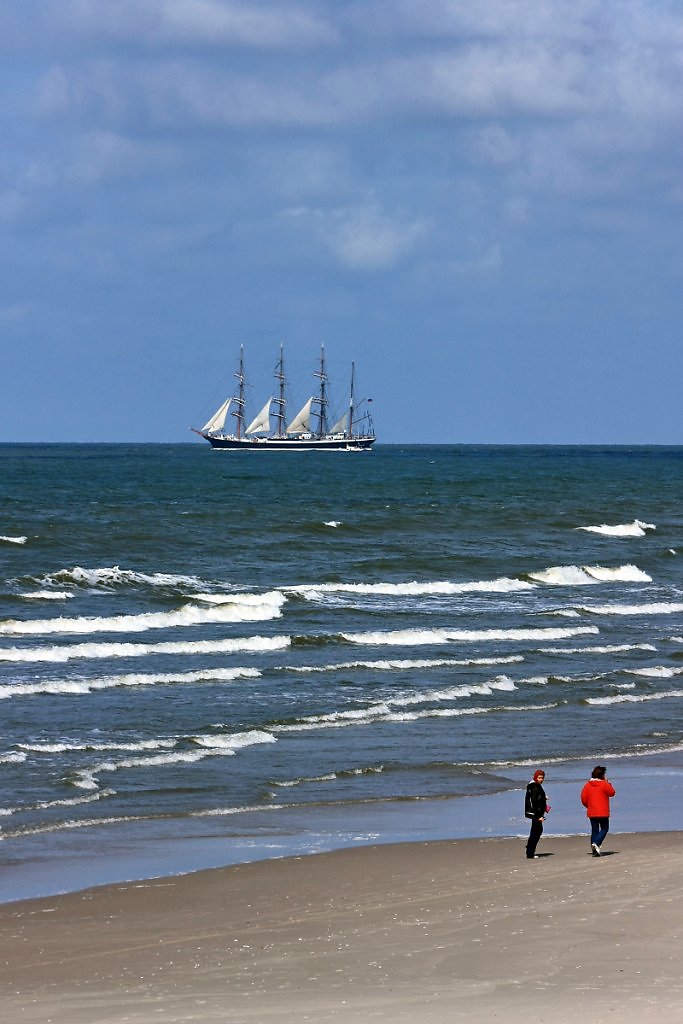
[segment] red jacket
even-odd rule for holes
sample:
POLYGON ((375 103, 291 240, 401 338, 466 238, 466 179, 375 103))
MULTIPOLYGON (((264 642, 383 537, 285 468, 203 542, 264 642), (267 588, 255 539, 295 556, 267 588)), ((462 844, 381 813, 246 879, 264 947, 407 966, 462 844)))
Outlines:
POLYGON ((581 801, 587 810, 587 817, 606 818, 610 816, 610 797, 615 796, 615 789, 609 781, 592 777, 584 786, 581 792, 581 801))

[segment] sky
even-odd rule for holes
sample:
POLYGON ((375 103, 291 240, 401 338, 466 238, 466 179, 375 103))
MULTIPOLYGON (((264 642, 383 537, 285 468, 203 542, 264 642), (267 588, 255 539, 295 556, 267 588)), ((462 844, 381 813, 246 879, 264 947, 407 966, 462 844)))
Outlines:
POLYGON ((202 442, 191 434, 231 392, 241 344, 256 411, 272 390, 271 374, 282 343, 300 395, 324 345, 339 401, 354 360, 359 394, 371 397, 378 440, 387 443, 682 444, 683 325, 683 5, 671 0, 85 0, 4 0, 0 12, 0 441, 202 442))

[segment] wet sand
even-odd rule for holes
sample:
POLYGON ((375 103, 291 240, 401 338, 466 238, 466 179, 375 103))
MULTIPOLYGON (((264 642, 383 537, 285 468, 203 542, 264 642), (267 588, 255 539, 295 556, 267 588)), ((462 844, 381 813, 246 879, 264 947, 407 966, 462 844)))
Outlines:
POLYGON ((575 1018, 585 1024, 679 1021, 683 1010, 683 862, 680 833, 609 835, 602 859, 590 857, 587 837, 544 838, 538 860, 526 861, 521 839, 464 840, 377 846, 240 865, 178 877, 108 886, 65 895, 0 905, 0 996, 4 1019, 39 1024, 150 1024, 154 1022, 394 1022, 486 1022, 563 1024, 575 1018))

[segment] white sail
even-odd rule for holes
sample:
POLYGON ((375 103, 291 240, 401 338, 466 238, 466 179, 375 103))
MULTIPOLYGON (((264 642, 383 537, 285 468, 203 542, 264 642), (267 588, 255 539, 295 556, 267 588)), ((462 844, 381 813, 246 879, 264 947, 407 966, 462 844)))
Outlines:
POLYGON ((272 399, 270 397, 263 408, 259 413, 252 421, 247 428, 245 432, 247 435, 260 432, 270 432, 270 407, 272 399))
POLYGON ((310 431, 311 408, 314 399, 311 397, 286 429, 286 434, 300 433, 310 431))
POLYGON ((220 407, 216 412, 202 428, 202 433, 215 433, 223 430, 226 418, 232 399, 228 398, 220 407))
POLYGON ((347 429, 348 418, 348 414, 345 413, 329 430, 329 434, 342 434, 346 433, 347 429))

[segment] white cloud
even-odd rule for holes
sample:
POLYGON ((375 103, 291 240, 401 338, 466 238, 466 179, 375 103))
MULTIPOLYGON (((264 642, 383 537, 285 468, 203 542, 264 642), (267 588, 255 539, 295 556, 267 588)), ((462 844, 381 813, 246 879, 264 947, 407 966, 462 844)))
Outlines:
POLYGON ((419 221, 393 218, 382 212, 374 204, 330 210, 310 209, 303 208, 287 211, 287 215, 315 233, 342 265, 352 269, 375 271, 391 268, 411 252, 425 232, 425 225, 419 221))
POLYGON ((170 166, 177 166, 176 150, 166 143, 143 140, 136 140, 113 132, 95 131, 80 138, 76 150, 71 156, 67 173, 73 180, 91 185, 138 176, 151 171, 168 170, 170 166))
POLYGON ((51 17, 57 29, 74 36, 92 40, 125 42, 136 47, 142 46, 159 49, 171 45, 200 46, 213 48, 228 45, 262 49, 303 49, 336 41, 336 32, 325 19, 297 4, 258 3, 236 0, 118 0, 104 3, 100 0, 63 0, 51 17))

